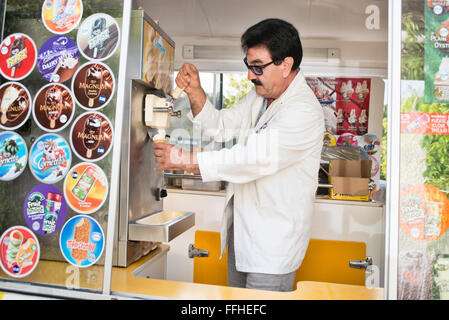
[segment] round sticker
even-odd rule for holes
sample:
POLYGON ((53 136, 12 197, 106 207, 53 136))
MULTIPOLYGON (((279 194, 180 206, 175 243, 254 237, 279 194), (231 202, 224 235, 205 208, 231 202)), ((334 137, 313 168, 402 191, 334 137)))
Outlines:
POLYGON ((46 184, 53 184, 63 179, 70 168, 71 160, 71 154, 70 147, 64 138, 55 134, 45 134, 37 139, 31 147, 29 158, 29 166, 34 177, 39 181, 46 184))
POLYGON ((381 145, 379 140, 376 135, 370 134, 366 134, 358 138, 360 139, 359 143, 359 146, 364 148, 363 149, 369 154, 376 154, 381 145))
POLYGON ((64 34, 69 32, 78 26, 82 16, 83 12, 83 5, 81 0, 45 0, 42 9, 42 20, 46 28, 51 32, 57 34, 64 34))
POLYGON ((104 115, 98 112, 90 112, 82 114, 74 121, 70 134, 70 142, 73 150, 78 157, 86 161, 97 161, 103 159, 109 152, 113 142, 113 129, 110 120, 104 115))
POLYGON ((85 110, 98 110, 107 105, 110 101, 112 99, 115 87, 115 79, 113 74, 109 67, 102 63, 86 63, 78 69, 72 80, 72 90, 76 100, 85 110))
POLYGON ((35 66, 37 58, 37 50, 34 41, 27 35, 20 33, 14 33, 5 38, 0 45, 0 72, 3 77, 9 80, 21 80, 28 76, 33 70, 35 66))
POLYGON ((60 234, 60 249, 65 259, 71 264, 78 267, 88 267, 96 263, 101 256, 104 248, 104 234, 102 229, 98 222, 89 216, 81 215, 73 217, 64 225, 60 234))
POLYGON ((5 132, 0 132, 0 181, 9 181, 14 179, 18 177, 24 171, 27 164, 28 156, 28 152, 26 144, 23 138, 18 134, 14 132, 5 132))
POLYGON ((107 59, 112 56, 118 47, 120 36, 120 29, 115 19, 108 15, 103 13, 97 13, 90 16, 84 20, 79 29, 77 35, 77 43, 83 56, 89 60, 95 60, 102 61, 107 59))
POLYGON ((39 71, 46 80, 50 82, 62 83, 70 79, 76 70, 79 62, 79 52, 76 43, 67 36, 61 35, 59 36, 55 36, 45 41, 39 51, 37 62, 39 71))
POLYGON ((44 235, 52 234, 60 229, 64 223, 66 217, 67 205, 62 192, 55 186, 46 184, 42 184, 33 188, 28 194, 25 200, 24 207, 24 214, 27 225, 37 234, 44 235))
POLYGON ((0 128, 7 130, 14 130, 20 128, 28 119, 31 113, 31 96, 26 87, 17 82, 9 82, 0 86, 0 128))
POLYGON ((100 167, 92 163, 83 162, 78 164, 71 169, 65 178, 64 187, 64 194, 70 207, 76 212, 84 214, 89 214, 97 211, 105 202, 108 192, 108 182, 105 174, 100 167))
POLYGON ((40 253, 40 249, 38 240, 31 230, 22 226, 14 226, 4 232, 0 239, 0 265, 5 273, 13 277, 18 278, 26 277, 33 272, 39 261, 40 253))
POLYGON ((75 113, 75 105, 72 94, 68 88, 62 84, 52 84, 50 83, 41 88, 35 96, 33 106, 33 117, 36 123, 42 130, 52 132, 57 132, 62 130, 69 125, 75 113))

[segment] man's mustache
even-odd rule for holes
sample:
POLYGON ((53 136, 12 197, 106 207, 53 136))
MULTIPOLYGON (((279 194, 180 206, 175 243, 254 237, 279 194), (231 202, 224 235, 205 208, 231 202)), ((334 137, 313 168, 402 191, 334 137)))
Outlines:
POLYGON ((252 79, 251 81, 254 85, 258 86, 262 86, 262 84, 259 80, 255 79, 252 79))

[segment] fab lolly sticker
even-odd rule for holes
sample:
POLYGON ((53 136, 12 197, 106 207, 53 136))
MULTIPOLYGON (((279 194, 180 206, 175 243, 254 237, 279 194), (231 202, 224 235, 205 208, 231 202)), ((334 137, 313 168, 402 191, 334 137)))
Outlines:
POLYGON ((107 178, 103 170, 98 166, 92 163, 83 162, 78 164, 71 169, 65 178, 64 187, 64 194, 70 207, 78 213, 85 214, 89 214, 97 211, 105 202, 108 192, 108 183, 107 178))
POLYGON ((88 267, 96 263, 101 256, 103 251, 105 242, 104 233, 99 223, 91 217, 83 215, 78 215, 67 221, 60 234, 60 249, 65 259, 71 264, 78 267, 88 267))
POLYGON ((27 276, 33 272, 39 262, 40 254, 40 249, 38 240, 32 231, 25 227, 21 226, 15 226, 6 230, 0 238, 0 265, 4 272, 10 276, 16 278, 22 278, 27 276))
POLYGON ((37 63, 39 71, 46 80, 50 82, 62 83, 70 79, 75 72, 79 63, 79 52, 76 43, 70 38, 61 34, 60 36, 55 36, 45 41, 39 51, 38 56, 37 63))
POLYGON ((67 173, 70 167, 72 157, 71 154, 70 147, 66 140, 57 134, 45 134, 37 139, 31 147, 29 157, 29 163, 30 169, 34 177, 39 181, 46 184, 53 184, 63 179, 67 173))
POLYGON ((14 132, 10 132, 6 131, 0 133, 0 181, 8 181, 16 179, 25 169, 27 164, 28 158, 28 152, 26 144, 23 138, 18 134, 14 132))
POLYGON ((42 9, 42 20, 47 30, 53 33, 58 34, 63 34, 67 33, 71 31, 77 27, 82 17, 83 11, 83 4, 81 0, 45 0, 42 9))
POLYGON ((118 46, 120 38, 120 29, 118 24, 115 19, 108 15, 103 13, 97 13, 90 16, 84 20, 79 29, 77 35, 77 43, 83 56, 87 59, 101 61, 105 60, 112 56, 116 50, 118 46))
POLYGON ((33 188, 28 194, 25 200, 24 207, 24 215, 27 225, 35 232, 40 235, 48 235, 56 232, 61 228, 65 221, 67 209, 67 205, 62 192, 55 186, 47 184, 42 184, 33 188))
POLYGON ((99 161, 105 157, 111 149, 113 141, 113 130, 111 122, 106 116, 98 112, 88 112, 80 115, 73 123, 70 134, 70 141, 73 151, 80 159, 91 162, 99 161))
POLYGON ((14 33, 5 38, 0 45, 0 72, 3 77, 11 81, 24 79, 32 72, 36 64, 37 56, 37 51, 36 46, 32 38, 27 35, 20 33, 14 33))
POLYGON ((98 110, 104 107, 109 103, 113 96, 115 88, 115 78, 113 73, 109 67, 102 63, 86 63, 78 69, 72 80, 72 90, 76 100, 81 107, 87 110, 98 110))
POLYGON ((0 86, 0 128, 7 130, 15 130, 21 127, 28 119, 31 113, 31 106, 32 100, 29 91, 21 84, 17 82, 8 82, 0 86))
POLYGON ((43 130, 49 132, 57 132, 62 130, 69 125, 75 113, 75 103, 71 92, 67 87, 62 84, 52 84, 50 83, 41 88, 36 95, 34 99, 32 113, 33 113, 33 117, 37 125, 43 130))

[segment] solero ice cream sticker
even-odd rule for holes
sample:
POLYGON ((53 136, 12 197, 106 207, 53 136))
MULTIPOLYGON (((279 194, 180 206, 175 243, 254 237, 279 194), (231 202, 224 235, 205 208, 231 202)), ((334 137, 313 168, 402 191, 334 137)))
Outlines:
POLYGON ((107 178, 103 170, 98 166, 92 163, 83 162, 78 164, 71 169, 65 178, 64 187, 64 194, 69 206, 75 211, 79 213, 89 214, 97 211, 105 202, 108 192, 108 183, 107 178))
POLYGON ((45 134, 36 140, 30 149, 29 162, 30 169, 34 177, 40 182, 48 184, 53 184, 63 179, 68 171, 70 167, 72 155, 71 154, 70 147, 66 140, 57 134, 45 134))
POLYGON ((55 186, 46 184, 42 184, 33 188, 28 194, 25 200, 24 207, 24 216, 27 224, 35 233, 42 235, 47 235, 55 233, 61 228, 65 221, 67 209, 67 205, 62 192, 55 186))
POLYGON ((6 131, 0 133, 0 181, 9 181, 14 179, 18 177, 24 170, 26 166, 28 158, 28 153, 26 144, 23 138, 18 134, 14 132, 10 132, 6 131))
POLYGON ((14 130, 20 128, 28 119, 31 113, 31 104, 32 102, 30 93, 23 85, 17 82, 7 82, 0 86, 0 128, 7 130, 14 130))
POLYGON ((5 38, 0 45, 0 72, 2 76, 9 80, 21 80, 28 76, 33 70, 35 66, 37 58, 37 50, 34 41, 27 35, 20 33, 14 33, 5 38))
POLYGON ((81 159, 86 161, 93 162, 103 159, 109 152, 112 146, 113 140, 113 129, 110 120, 104 115, 98 112, 89 112, 80 115, 73 123, 70 135, 70 143, 75 154, 81 159))
POLYGON ((102 63, 86 63, 78 69, 72 80, 72 90, 76 100, 85 110, 98 110, 104 107, 109 103, 113 96, 115 87, 115 79, 113 74, 109 67, 102 63))
POLYGON ((69 32, 77 27, 82 17, 83 11, 83 5, 81 0, 45 0, 42 9, 42 20, 46 28, 51 32, 57 34, 64 34, 69 32))
POLYGON ((102 229, 98 222, 89 216, 82 215, 78 215, 67 221, 60 234, 60 249, 65 259, 71 264, 78 267, 88 267, 96 263, 101 256, 104 248, 104 234, 102 229))
POLYGON ((82 54, 86 59, 91 60, 103 61, 112 56, 118 47, 120 36, 120 29, 115 19, 108 15, 103 13, 97 13, 90 16, 84 20, 79 29, 77 35, 77 42, 82 54))
POLYGON ((12 277, 19 278, 25 277, 32 273, 38 264, 40 255, 40 249, 38 240, 32 231, 25 227, 21 226, 15 226, 6 230, 0 238, 0 265, 5 273, 12 277))

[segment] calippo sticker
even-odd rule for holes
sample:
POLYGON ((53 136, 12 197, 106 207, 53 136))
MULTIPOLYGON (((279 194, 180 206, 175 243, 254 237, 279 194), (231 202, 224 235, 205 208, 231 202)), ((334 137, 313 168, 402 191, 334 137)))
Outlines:
POLYGON ((35 66, 37 58, 37 50, 34 41, 27 35, 20 33, 15 33, 6 37, 0 45, 0 72, 2 76, 9 80, 21 80, 28 76, 33 70, 35 66))
POLYGON ((63 179, 70 168, 71 160, 71 154, 70 147, 64 138, 55 134, 45 134, 37 139, 31 147, 29 158, 29 166, 34 177, 39 181, 46 184, 53 184, 63 179))
POLYGON ((99 110, 109 103, 113 96, 115 88, 115 80, 114 75, 109 67, 102 63, 86 63, 78 69, 72 80, 72 90, 76 100, 85 110, 99 110))
POLYGON ((57 34, 64 34, 69 32, 78 26, 82 16, 83 12, 83 5, 81 0, 45 0, 42 9, 42 20, 46 28, 51 32, 57 34))
POLYGON ((77 35, 77 43, 83 56, 87 59, 101 61, 105 60, 112 56, 118 47, 120 36, 120 29, 115 19, 108 15, 103 13, 97 13, 90 16, 84 20, 79 29, 77 35))
POLYGON ((88 267, 96 263, 101 256, 104 248, 104 234, 102 229, 98 222, 89 216, 82 215, 78 215, 67 221, 60 234, 60 249, 65 259, 71 264, 78 267, 88 267))
POLYGON ((70 142, 73 150, 77 156, 81 159, 94 162, 103 159, 110 151, 113 141, 113 129, 110 120, 104 115, 98 112, 88 112, 80 115, 73 123, 70 134, 70 142))
POLYGON ((39 51, 38 56, 37 63, 39 71, 47 81, 61 83, 69 80, 76 71, 79 61, 79 52, 76 43, 69 37, 62 35, 60 36, 55 36, 45 41, 39 51))
POLYGON ((64 187, 64 194, 68 204, 76 212, 84 214, 89 214, 97 211, 105 202, 108 192, 108 182, 104 171, 98 166, 92 163, 83 162, 78 164, 71 169, 65 178, 64 187))
POLYGON ((22 226, 15 226, 6 230, 0 238, 0 265, 5 273, 13 277, 18 278, 26 277, 34 271, 39 261, 40 253, 40 249, 38 240, 31 230, 22 226))
POLYGON ((18 177, 24 170, 27 164, 28 158, 28 152, 26 144, 23 138, 18 134, 14 132, 0 132, 0 181, 9 181, 14 179, 18 177))
POLYGON ((52 84, 50 83, 41 88, 35 96, 33 106, 33 117, 36 123, 42 130, 52 132, 57 132, 62 130, 68 126, 74 116, 75 110, 75 105, 72 94, 68 88, 62 84, 52 84))
POLYGON ((8 82, 0 86, 0 128, 7 130, 14 130, 20 128, 28 119, 31 113, 31 96, 26 87, 17 82, 8 82))

